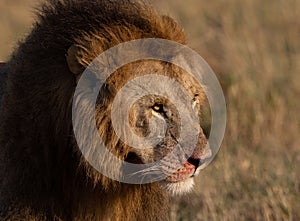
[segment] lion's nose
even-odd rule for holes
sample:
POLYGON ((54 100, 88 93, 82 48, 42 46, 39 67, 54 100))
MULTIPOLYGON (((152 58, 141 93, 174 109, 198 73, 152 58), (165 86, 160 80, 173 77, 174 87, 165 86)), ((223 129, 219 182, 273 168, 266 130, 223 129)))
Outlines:
POLYGON ((202 153, 193 153, 190 157, 189 156, 187 161, 191 164, 195 166, 196 169, 201 166, 202 167, 204 166, 211 157, 212 155, 212 151, 208 144, 205 149, 202 153))
POLYGON ((195 171, 200 165, 201 160, 199 159, 195 159, 197 158, 190 157, 190 159, 189 157, 187 161, 191 164, 195 166, 195 171))

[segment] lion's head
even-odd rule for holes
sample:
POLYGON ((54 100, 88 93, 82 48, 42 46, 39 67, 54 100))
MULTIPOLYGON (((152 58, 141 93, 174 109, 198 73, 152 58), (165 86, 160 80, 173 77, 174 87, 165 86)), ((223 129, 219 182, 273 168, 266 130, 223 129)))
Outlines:
MULTIPOLYGON (((4 93, 1 99, 0 140, 0 219, 9 220, 30 220, 34 216, 37 221, 41 216, 49 220, 167 220, 167 190, 173 194, 188 192, 193 185, 193 178, 206 163, 211 153, 207 141, 209 130, 203 123, 203 113, 207 105, 203 88, 188 70, 172 62, 181 59, 187 62, 191 59, 175 53, 168 57, 168 61, 149 58, 126 63, 113 71, 107 79, 102 78, 104 71, 100 63, 93 62, 98 56, 115 46, 140 39, 163 39, 185 45, 185 36, 181 27, 171 17, 159 15, 152 7, 140 0, 47 0, 40 11, 38 20, 29 36, 21 43, 12 56, 5 69, 5 82, 4 93), (106 152, 99 152, 100 148, 91 135, 90 125, 94 126, 96 135, 102 139, 106 152), (114 173, 132 179, 134 184, 149 183, 144 185, 130 185, 115 178, 114 173), (81 104, 75 110, 83 116, 91 114, 87 122, 83 117, 74 122, 73 108, 77 103, 81 104), (87 82, 83 81, 85 73, 90 71, 93 79, 87 82), (134 165, 142 170, 131 170, 125 165, 134 165), (96 91, 95 102, 88 97, 96 91), (91 155, 95 161, 95 165, 88 159, 91 155), (132 104, 126 100, 132 98, 136 98, 132 104), (103 83, 102 87, 97 88, 99 80, 103 83), (82 140, 77 139, 78 130, 82 140), (152 92, 137 96, 146 91, 152 92), (112 159, 119 159, 116 164, 112 159), (127 142, 129 137, 133 143, 127 142), (98 170, 97 166, 106 171, 98 170)), ((158 52, 167 52, 156 42, 140 54, 158 52)), ((106 59, 109 65, 116 63, 116 53, 106 59)))
MULTIPOLYGON (((122 66, 106 79, 99 93, 95 107, 95 116, 98 132, 104 141, 106 147, 121 160, 133 164, 151 164, 151 167, 147 167, 138 171, 128 171, 121 166, 117 168, 125 175, 134 178, 143 183, 144 179, 158 179, 161 186, 173 195, 190 191, 194 183, 194 176, 197 175, 206 162, 211 156, 211 151, 208 145, 207 138, 208 133, 204 133, 200 120, 202 116, 203 108, 206 104, 204 90, 194 77, 176 65, 166 62, 154 60, 141 60, 122 66), (181 143, 182 137, 182 124, 186 124, 184 128, 185 132, 185 141, 181 143), (183 117, 178 110, 181 105, 186 110, 183 117), (148 138, 148 142, 140 141, 144 138, 148 138), (139 92, 145 93, 151 91, 140 97, 139 92), (129 99, 134 99, 133 103, 129 104, 129 99), (184 117, 188 122, 182 122, 184 117), (126 110, 125 105, 131 106, 126 110), (182 86, 177 88, 176 83, 182 86), (127 123, 128 127, 124 128, 127 123)), ((88 93, 94 93, 97 78, 101 78, 101 71, 96 62, 90 57, 90 53, 97 54, 95 51, 96 39, 92 48, 84 42, 71 46, 67 55, 67 60, 70 70, 76 75, 79 80, 84 70, 92 69, 98 77, 88 82, 82 84, 90 88, 82 95, 78 95, 77 99, 87 99, 88 105, 93 106, 88 99, 88 93), (93 66, 88 68, 89 64, 93 66)), ((74 127, 80 127, 85 140, 91 140, 85 122, 81 121, 74 127)), ((90 170, 93 178, 102 182, 106 179, 96 171, 92 170, 88 164, 84 166, 90 170)), ((82 114, 86 114, 87 109, 84 105, 79 108, 82 114)), ((88 152, 97 155, 96 147, 92 147, 88 152)), ((88 141, 84 146, 94 146, 93 141, 88 141)), ((116 55, 107 59, 107 63, 118 61, 108 61, 114 59, 116 55)), ((105 159, 100 163, 107 164, 105 159)), ((173 59, 177 59, 175 54, 173 59)), ((86 158, 81 161, 86 162, 86 158)))

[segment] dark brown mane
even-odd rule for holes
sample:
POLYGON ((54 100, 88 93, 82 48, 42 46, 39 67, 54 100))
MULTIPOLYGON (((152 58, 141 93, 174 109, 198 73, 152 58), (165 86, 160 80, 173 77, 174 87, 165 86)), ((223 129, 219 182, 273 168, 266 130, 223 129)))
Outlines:
POLYGON ((2 69, 5 65, 5 63, 4 62, 0 62, 0 69, 2 69))
POLYGON ((76 145, 74 141, 71 120, 71 112, 72 98, 76 85, 73 74, 69 71, 66 61, 66 54, 71 45, 83 42, 92 47, 88 58, 90 62, 99 52, 99 48, 93 51, 93 44, 100 44, 102 51, 124 41, 142 38, 162 38, 184 43, 185 38, 181 28, 169 17, 161 16, 147 4, 139 1, 121 0, 49 0, 41 8, 38 14, 38 20, 34 27, 32 32, 14 53, 6 68, 8 75, 6 83, 6 88, 0 110, 1 117, 0 128, 0 219, 9 220, 107 220, 109 216, 113 220, 166 220, 166 196, 155 184, 136 186, 116 183, 115 190, 106 189, 103 185, 97 185, 87 177, 86 170, 80 167, 81 162, 76 152, 76 145), (98 42, 94 39, 103 39, 98 42))

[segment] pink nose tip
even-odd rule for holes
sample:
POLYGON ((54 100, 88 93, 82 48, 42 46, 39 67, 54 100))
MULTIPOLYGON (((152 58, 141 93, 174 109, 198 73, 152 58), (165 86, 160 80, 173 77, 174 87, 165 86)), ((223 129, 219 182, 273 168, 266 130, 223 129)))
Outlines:
POLYGON ((188 160, 189 163, 195 166, 195 171, 200 165, 200 159, 190 157, 188 160))

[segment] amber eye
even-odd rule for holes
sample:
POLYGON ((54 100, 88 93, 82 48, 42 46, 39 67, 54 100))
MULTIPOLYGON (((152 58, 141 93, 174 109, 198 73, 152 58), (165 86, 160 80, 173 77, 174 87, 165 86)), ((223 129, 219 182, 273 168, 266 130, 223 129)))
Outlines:
POLYGON ((154 104, 152 107, 153 110, 160 113, 163 112, 163 105, 161 104, 154 104))
POLYGON ((193 101, 197 101, 197 99, 199 96, 199 94, 197 92, 194 96, 193 101))

